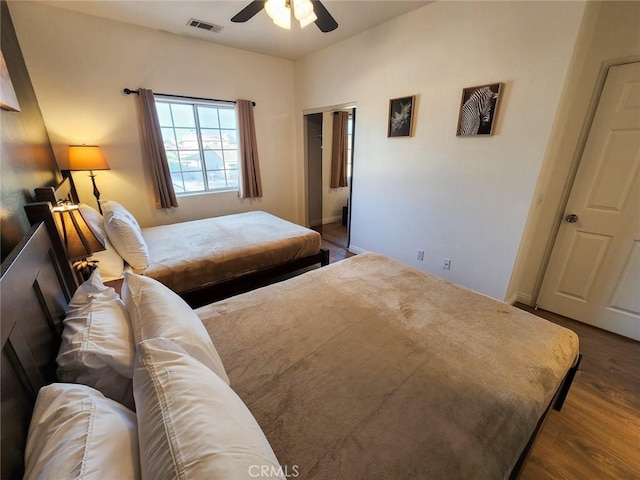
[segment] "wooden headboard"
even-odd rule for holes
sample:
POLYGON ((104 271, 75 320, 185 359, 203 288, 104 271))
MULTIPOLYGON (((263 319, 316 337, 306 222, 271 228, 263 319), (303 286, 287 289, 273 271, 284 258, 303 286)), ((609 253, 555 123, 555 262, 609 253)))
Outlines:
POLYGON ((32 228, 25 238, 2 264, 0 281, 2 358, 1 369, 1 465, 2 479, 22 478, 24 466, 24 451, 29 424, 36 396, 40 387, 55 381, 56 358, 59 347, 64 316, 73 289, 65 284, 57 257, 45 226, 41 223, 32 228))
POLYGON ((63 180, 55 187, 43 187, 35 189, 35 197, 38 202, 50 202, 53 206, 60 202, 68 201, 75 204, 79 203, 79 198, 69 170, 62 170, 63 180))
POLYGON ((72 203, 78 203, 78 198, 76 190, 68 171, 63 171, 64 180, 55 187, 44 187, 35 189, 35 194, 37 202, 28 203, 24 208, 31 225, 36 225, 43 222, 50 234, 53 250, 59 264, 64 282, 64 287, 67 288, 69 295, 73 293, 79 284, 79 279, 71 264, 66 252, 61 235, 57 228, 51 209, 60 202, 68 201, 72 203), (58 236, 52 233, 58 231, 58 236))

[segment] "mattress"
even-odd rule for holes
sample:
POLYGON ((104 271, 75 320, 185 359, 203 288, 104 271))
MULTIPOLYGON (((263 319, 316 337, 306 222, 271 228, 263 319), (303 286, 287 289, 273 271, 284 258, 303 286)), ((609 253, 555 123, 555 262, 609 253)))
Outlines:
POLYGON ((150 264, 144 274, 156 279, 178 293, 185 292, 230 279, 243 274, 282 264, 289 261, 318 253, 321 246, 321 234, 262 211, 256 211, 141 229, 149 250, 150 264))
POLYGON ((443 478, 496 479, 507 478, 565 376, 578 358, 578 338, 573 332, 528 313, 384 257, 367 253, 265 288, 203 307, 196 311, 212 337, 234 388, 258 420, 284 469, 306 479, 438 479, 443 478))

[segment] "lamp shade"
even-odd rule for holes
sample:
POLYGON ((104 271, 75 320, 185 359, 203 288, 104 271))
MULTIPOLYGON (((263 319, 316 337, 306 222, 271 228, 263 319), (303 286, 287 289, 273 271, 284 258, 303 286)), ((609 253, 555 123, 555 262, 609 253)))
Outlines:
POLYGON ((98 146, 84 145, 69 145, 69 157, 68 162, 69 170, 108 170, 110 168, 104 156, 98 146))
POLYGON ((54 218, 59 231, 61 234, 69 259, 73 261, 86 258, 95 252, 105 250, 104 246, 90 228, 81 213, 77 205, 71 205, 63 204, 53 208, 54 218))

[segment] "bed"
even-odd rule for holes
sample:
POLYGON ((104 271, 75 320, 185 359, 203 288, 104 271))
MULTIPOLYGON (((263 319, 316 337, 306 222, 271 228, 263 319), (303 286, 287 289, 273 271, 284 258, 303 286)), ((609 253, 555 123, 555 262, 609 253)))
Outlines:
MULTIPOLYGON (((262 286, 286 275, 317 264, 324 266, 329 263, 329 251, 321 247, 321 238, 319 233, 265 212, 258 211, 223 216, 141 229, 143 240, 148 251, 148 262, 142 262, 144 274, 160 281, 182 296, 193 306, 199 306, 215 300, 262 286)), ((73 203, 80 203, 70 176, 66 177, 57 187, 35 188, 37 202, 48 202, 53 205, 62 200, 69 200, 73 203)), ((51 228, 52 222, 49 211, 44 205, 31 204, 26 207, 31 223, 43 221, 51 228)), ((122 249, 114 242, 119 253, 122 249)))
MULTIPOLYGON (((344 479, 399 478, 517 478, 550 409, 561 407, 579 364, 578 342, 575 333, 507 305, 375 254, 363 254, 273 285, 192 310, 214 342, 233 390, 253 415, 279 462, 280 474, 266 478, 344 479), (312 292, 319 302, 307 301, 312 292)), ((34 396, 39 387, 56 379, 52 373, 66 297, 57 280, 61 280, 45 229, 39 225, 2 266, 2 478, 20 478, 26 430, 34 396)), ((133 274, 137 282, 150 282, 166 290, 145 305, 161 317, 165 309, 160 303, 172 293, 156 281, 133 274)), ((186 398, 208 388, 208 382, 200 379, 195 390, 180 388, 186 398)), ((216 409, 209 408, 187 417, 200 423, 216 409)), ((191 467, 207 463, 208 456, 190 462, 191 467)), ((135 396, 139 414, 145 409, 135 396)), ((135 325, 131 304, 125 297, 135 325)))

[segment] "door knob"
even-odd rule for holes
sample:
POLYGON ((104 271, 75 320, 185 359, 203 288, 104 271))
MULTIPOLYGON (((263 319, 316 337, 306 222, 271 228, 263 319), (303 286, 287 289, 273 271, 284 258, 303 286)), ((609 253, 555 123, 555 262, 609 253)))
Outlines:
POLYGON ((565 220, 569 223, 575 223, 577 222, 579 218, 578 215, 574 214, 570 214, 566 216, 565 220))

